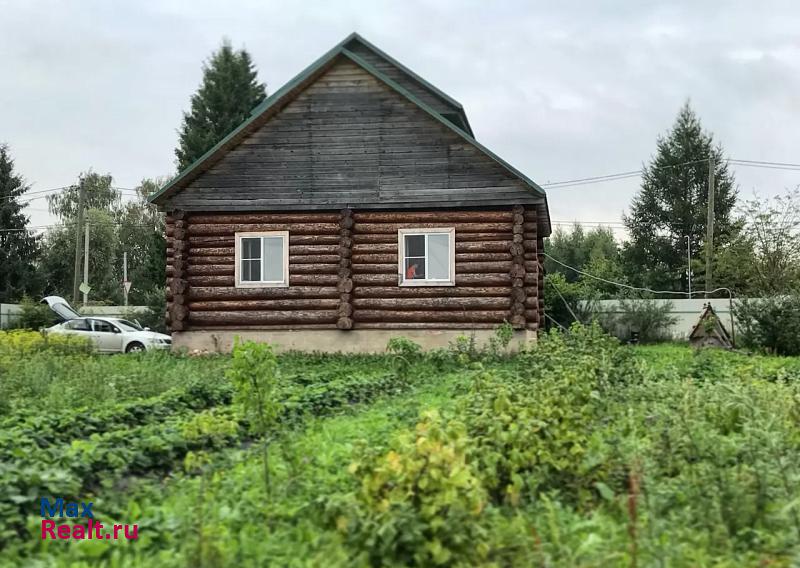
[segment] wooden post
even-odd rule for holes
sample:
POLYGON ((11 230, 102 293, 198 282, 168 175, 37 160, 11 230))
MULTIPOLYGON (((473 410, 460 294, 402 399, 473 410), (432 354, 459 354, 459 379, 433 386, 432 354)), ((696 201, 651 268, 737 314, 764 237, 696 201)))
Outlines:
POLYGON ((337 288, 340 294, 340 299, 338 311, 337 328, 343 330, 350 330, 353 326, 352 291, 353 287, 352 272, 352 229, 354 225, 352 209, 346 208, 341 210, 339 223, 340 229, 339 252, 339 264, 337 288))
POLYGON ((524 217, 524 207, 521 205, 515 205, 512 209, 513 218, 512 233, 515 237, 520 237, 518 242, 513 241, 509 248, 512 255, 512 264, 509 273, 512 279, 512 286, 514 290, 520 290, 512 295, 512 301, 509 313, 509 323, 516 329, 524 329, 526 325, 525 310, 525 295, 524 280, 526 273, 524 255, 523 233, 524 217))
POLYGON ((188 247, 187 233, 188 223, 185 212, 181 210, 176 210, 171 214, 174 220, 173 243, 173 272, 171 284, 172 300, 169 316, 170 327, 172 331, 180 331, 185 329, 189 313, 187 307, 188 286, 187 275, 189 245, 188 247))
POLYGON ((545 260, 544 251, 544 242, 543 238, 537 238, 537 258, 539 266, 537 282, 538 315, 540 328, 543 328, 545 315, 544 296, 544 264, 545 260))
POLYGON ((708 165, 709 169, 708 178, 708 198, 707 221, 707 227, 705 259, 706 263, 705 272, 705 297, 710 298, 709 293, 712 289, 712 269, 713 247, 714 223, 715 197, 715 162, 713 157, 709 157, 708 165))

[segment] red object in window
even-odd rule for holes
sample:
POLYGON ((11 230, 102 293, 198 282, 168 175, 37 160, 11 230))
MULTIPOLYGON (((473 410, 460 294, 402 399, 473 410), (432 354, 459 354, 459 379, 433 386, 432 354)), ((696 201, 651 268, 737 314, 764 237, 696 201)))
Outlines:
POLYGON ((406 272, 406 276, 405 276, 407 280, 414 279, 416 272, 416 264, 413 264, 407 268, 406 272))

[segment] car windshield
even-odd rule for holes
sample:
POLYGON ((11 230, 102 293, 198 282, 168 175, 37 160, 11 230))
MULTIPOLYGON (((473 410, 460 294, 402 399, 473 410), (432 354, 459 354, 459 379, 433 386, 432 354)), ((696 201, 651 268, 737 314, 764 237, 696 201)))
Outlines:
POLYGON ((124 331, 140 331, 144 330, 140 326, 135 323, 131 322, 127 320, 115 320, 115 323, 124 331))

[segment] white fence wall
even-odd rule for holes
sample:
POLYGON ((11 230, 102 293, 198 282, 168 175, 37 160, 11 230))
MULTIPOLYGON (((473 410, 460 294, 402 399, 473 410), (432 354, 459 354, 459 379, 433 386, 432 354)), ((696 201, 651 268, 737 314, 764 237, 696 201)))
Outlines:
MULTIPOLYGON (((147 311, 148 306, 88 306, 77 308, 80 314, 89 316, 93 315, 111 317, 122 317, 131 314, 141 313, 147 311)), ((0 304, 0 329, 8 329, 14 325, 22 313, 22 307, 18 304, 0 304)))
MULTIPOLYGON (((671 300, 651 300, 658 304, 673 303, 671 313, 678 321, 670 328, 669 333, 675 340, 687 340, 688 336, 700 317, 706 304, 711 303, 713 309, 726 329, 730 334, 732 321, 731 307, 728 299, 675 299, 671 300)), ((601 300, 596 303, 597 311, 602 314, 618 315, 622 313, 617 300, 601 300)), ((644 302, 648 300, 630 300, 635 303, 644 302)), ((732 304, 736 304, 738 300, 734 299, 732 304)), ((734 326, 738 325, 734 317, 734 326)))

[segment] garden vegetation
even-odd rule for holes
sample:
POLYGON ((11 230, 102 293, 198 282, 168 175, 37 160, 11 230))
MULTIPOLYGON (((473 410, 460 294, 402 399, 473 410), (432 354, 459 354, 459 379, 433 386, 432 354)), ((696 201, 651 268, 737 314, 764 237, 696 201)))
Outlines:
POLYGON ((508 354, 506 329, 484 350, 465 338, 446 350, 423 353, 409 340, 394 340, 386 355, 274 354, 268 346, 242 342, 231 356, 190 357, 163 353, 99 356, 83 343, 47 339, 34 332, 0 333, 0 565, 78 566, 793 566, 800 560, 800 360, 667 346, 623 346, 596 327, 574 326, 568 334, 551 333, 518 354, 508 354), (138 541, 41 541, 39 499, 44 496, 94 502, 94 514, 101 522, 139 524, 138 541))

